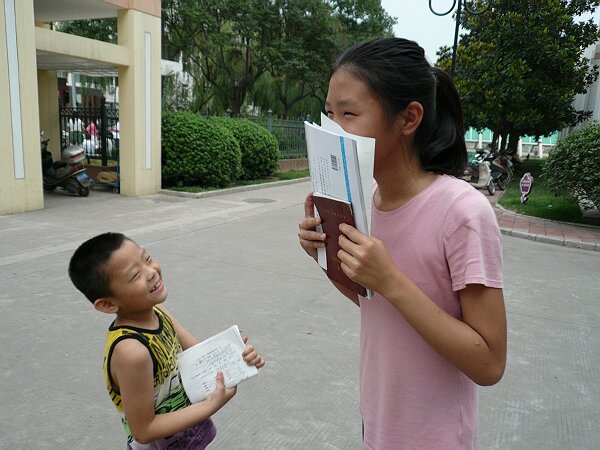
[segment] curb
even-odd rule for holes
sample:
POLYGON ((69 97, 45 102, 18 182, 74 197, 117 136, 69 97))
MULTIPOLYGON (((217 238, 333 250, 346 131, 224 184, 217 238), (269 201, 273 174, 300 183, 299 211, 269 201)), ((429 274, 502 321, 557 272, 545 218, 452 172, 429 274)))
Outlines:
POLYGON ((205 191, 196 193, 177 191, 166 189, 160 189, 158 193, 162 194, 182 197, 201 198, 223 195, 233 193, 251 191, 297 183, 304 182, 310 179, 309 177, 300 178, 291 180, 283 180, 258 184, 216 190, 210 191, 205 191))
MULTIPOLYGON (((600 243, 578 241, 543 235, 529 233, 524 231, 500 227, 501 233, 505 235, 532 240, 534 241, 562 246, 600 252, 600 243)), ((537 218, 537 220, 557 223, 580 228, 594 229, 599 227, 591 225, 571 223, 562 221, 553 221, 549 219, 537 218)), ((505 213, 521 217, 530 217, 505 209, 501 205, 494 203, 493 207, 498 209, 505 213)))
POLYGON ((576 241, 543 235, 529 233, 523 231, 505 228, 501 227, 500 229, 502 234, 514 237, 526 239, 544 243, 552 244, 562 246, 587 250, 600 252, 600 244, 580 241, 576 241))

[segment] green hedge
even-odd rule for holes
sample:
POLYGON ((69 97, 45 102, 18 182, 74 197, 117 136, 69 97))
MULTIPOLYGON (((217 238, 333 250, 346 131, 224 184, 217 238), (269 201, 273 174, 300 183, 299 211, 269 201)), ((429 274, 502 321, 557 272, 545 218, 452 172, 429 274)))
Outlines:
POLYGON ((215 117, 211 119, 229 129, 238 141, 240 146, 242 157, 242 179, 257 179, 272 176, 278 168, 279 154, 279 146, 276 137, 262 126, 247 119, 237 119, 221 117, 215 117))
POLYGON ((164 187, 175 186, 190 186, 197 185, 209 187, 224 187, 236 181, 242 173, 241 164, 242 157, 239 143, 230 130, 217 122, 189 112, 162 112, 162 179, 164 187))
POLYGON ((584 208, 589 209, 593 207, 600 208, 600 123, 593 123, 585 128, 575 131, 559 142, 551 152, 544 165, 542 175, 549 190, 556 195, 568 194, 580 202, 584 208))

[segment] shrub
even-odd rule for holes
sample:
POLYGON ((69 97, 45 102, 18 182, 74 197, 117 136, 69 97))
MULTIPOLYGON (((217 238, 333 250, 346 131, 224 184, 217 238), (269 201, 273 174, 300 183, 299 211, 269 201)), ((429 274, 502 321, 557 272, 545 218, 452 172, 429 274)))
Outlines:
POLYGON ((190 186, 197 185, 207 187, 224 187, 236 181, 241 174, 241 151, 237 140, 229 130, 215 122, 189 112, 169 112, 163 111, 162 122, 162 178, 164 186, 190 186))
POLYGON ((549 190, 556 195, 569 194, 578 201, 584 209, 600 208, 600 124, 594 123, 585 128, 575 131, 559 142, 544 164, 542 175, 549 190))
POLYGON ((242 179, 257 179, 267 177, 273 175, 278 168, 279 152, 279 148, 277 140, 266 128, 247 119, 236 119, 219 117, 212 119, 228 128, 239 142, 242 156, 242 179))

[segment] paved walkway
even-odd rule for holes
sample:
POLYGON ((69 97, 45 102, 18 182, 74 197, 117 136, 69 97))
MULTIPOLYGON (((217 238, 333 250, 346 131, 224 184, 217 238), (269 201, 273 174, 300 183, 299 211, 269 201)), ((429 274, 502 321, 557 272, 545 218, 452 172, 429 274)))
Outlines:
MULTIPOLYGON (((28 213, 0 216, 0 338, 2 345, 0 404, 0 449, 39 450, 73 449, 100 450, 124 448, 121 425, 103 385, 102 360, 106 327, 112 318, 98 312, 72 287, 66 272, 71 253, 85 239, 107 230, 122 231, 146 247, 161 264, 169 292, 168 307, 201 340, 235 323, 250 338, 268 362, 259 376, 242 384, 234 400, 214 416, 219 432, 211 450, 362 450, 358 398, 360 310, 343 298, 297 244, 297 225, 303 213, 302 201, 310 187, 307 181, 248 192, 230 191, 202 198, 166 196, 126 197, 95 189, 86 199, 57 192, 45 195, 45 209, 28 213)), ((598 252, 541 243, 506 235, 503 244, 509 340, 507 370, 500 384, 479 389, 480 419, 478 450, 597 450, 600 439, 600 285, 598 252)))
POLYGON ((495 196, 487 196, 494 207, 502 233, 505 234, 529 239, 537 241, 590 250, 600 251, 600 226, 577 224, 562 222, 522 215, 505 209, 497 203, 498 198, 502 195, 503 191, 497 190, 495 196))

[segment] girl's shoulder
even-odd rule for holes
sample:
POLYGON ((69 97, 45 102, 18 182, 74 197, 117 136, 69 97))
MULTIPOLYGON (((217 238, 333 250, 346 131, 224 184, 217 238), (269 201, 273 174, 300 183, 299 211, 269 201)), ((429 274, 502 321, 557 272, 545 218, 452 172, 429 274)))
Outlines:
POLYGON ((459 208, 465 205, 478 205, 491 208, 491 204, 482 191, 476 189, 466 181, 449 175, 441 175, 432 186, 432 192, 429 194, 447 203, 452 208, 459 208))
POLYGON ((446 209, 443 222, 446 235, 452 234, 456 229, 463 227, 472 230, 477 230, 499 234, 499 229, 496 215, 491 203, 485 194, 481 191, 476 189, 465 181, 448 176, 449 180, 444 180, 445 188, 442 195, 445 195, 446 209))

